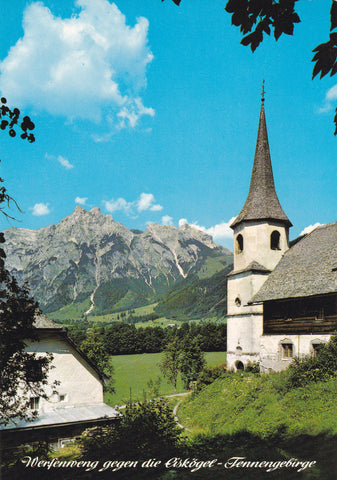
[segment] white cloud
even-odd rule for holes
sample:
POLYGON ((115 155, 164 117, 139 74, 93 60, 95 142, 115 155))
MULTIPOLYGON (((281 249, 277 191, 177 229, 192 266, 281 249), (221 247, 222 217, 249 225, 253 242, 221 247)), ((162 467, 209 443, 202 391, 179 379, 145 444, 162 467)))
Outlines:
POLYGON ((58 155, 58 157, 53 156, 55 155, 49 155, 47 152, 44 157, 48 160, 57 160, 62 166, 68 170, 74 168, 74 165, 71 164, 68 159, 60 155, 58 155))
POLYGON ((310 225, 304 228, 302 232, 301 231, 300 236, 305 235, 310 233, 317 227, 321 225, 318 221, 317 223, 316 223, 312 225, 310 225))
POLYGON ((81 197, 77 196, 75 199, 75 203, 79 204, 80 205, 85 205, 87 200, 89 199, 86 197, 81 197))
POLYGON ((78 13, 68 18, 57 17, 41 2, 33 2, 25 9, 23 21, 24 34, 10 50, 7 56, 0 64, 0 90, 5 93, 10 103, 20 106, 32 105, 37 109, 64 116, 72 120, 77 118, 99 122, 103 117, 118 128, 129 126, 134 127, 141 116, 148 115, 152 117, 155 113, 153 109, 144 106, 140 94, 147 84, 146 69, 153 57, 148 44, 147 36, 149 24, 147 18, 139 17, 134 27, 126 25, 126 19, 116 5, 106 0, 77 0, 78 13))
POLYGON ((172 225, 173 218, 172 217, 168 215, 164 215, 161 220, 163 225, 172 225))
POLYGON ((106 209, 109 213, 112 213, 116 211, 122 211, 127 215, 128 215, 132 214, 133 202, 128 202, 123 198, 118 198, 117 200, 103 201, 103 203, 106 209))
POLYGON ((154 195, 150 193, 141 193, 141 194, 137 202, 137 209, 139 212, 147 210, 154 211, 160 211, 164 208, 160 205, 154 203, 155 201, 154 195))
POLYGON ((233 235, 233 232, 229 225, 234 221, 235 217, 233 217, 227 222, 222 222, 208 228, 201 226, 196 222, 190 224, 187 219, 183 218, 179 220, 179 227, 184 226, 182 225, 188 224, 212 236, 214 241, 217 243, 223 243, 223 241, 227 239, 231 239, 233 235))
POLYGON ((179 227, 181 227, 183 225, 188 224, 188 222, 186 218, 181 218, 178 223, 179 227))
POLYGON ((128 120, 131 127, 135 127, 138 122, 139 118, 143 115, 148 115, 154 118, 155 112, 153 108, 144 107, 140 98, 136 98, 134 101, 129 103, 125 106, 122 109, 117 115, 120 119, 120 124, 118 125, 122 128, 127 127, 126 120, 128 120))
POLYGON ((59 155, 57 158, 58 162, 64 167, 67 169, 71 169, 74 168, 74 165, 71 164, 68 159, 64 158, 63 156, 59 155))
POLYGON ((112 213, 116 211, 123 211, 127 215, 135 215, 137 210, 138 212, 149 211, 160 211, 164 208, 160 205, 155 203, 155 198, 153 194, 149 193, 141 193, 138 199, 134 201, 128 201, 121 197, 116 200, 112 199, 108 201, 103 201, 104 206, 108 212, 112 213))
POLYGON ((334 102, 337 98, 337 85, 334 86, 328 90, 325 96, 325 100, 322 106, 318 109, 318 113, 325 113, 331 111, 332 107, 332 102, 334 102))
POLYGON ((41 203, 37 203, 31 208, 33 216, 42 216, 46 215, 50 213, 49 204, 48 202, 47 204, 41 203))

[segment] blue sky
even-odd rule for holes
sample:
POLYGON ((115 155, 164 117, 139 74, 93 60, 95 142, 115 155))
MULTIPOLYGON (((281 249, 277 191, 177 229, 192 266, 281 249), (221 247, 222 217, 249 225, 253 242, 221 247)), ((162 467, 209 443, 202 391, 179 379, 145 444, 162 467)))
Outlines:
POLYGON ((293 224, 291 238, 297 237, 308 225, 336 221, 337 138, 333 136, 333 115, 337 100, 337 77, 311 80, 313 48, 328 39, 330 0, 302 0, 297 3, 302 22, 295 26, 294 37, 282 36, 277 43, 270 37, 253 53, 241 44, 239 30, 230 25, 230 15, 224 11, 225 0, 182 0, 179 8, 170 0, 117 0, 115 4, 104 0, 48 0, 37 2, 0 2, 0 11, 3 21, 0 48, 0 91, 10 105, 17 106, 35 122, 36 143, 30 144, 1 132, 0 170, 9 193, 16 199, 24 213, 9 210, 20 222, 2 220, 2 228, 16 226, 36 229, 59 221, 72 212, 78 203, 89 209, 96 206, 130 228, 145 230, 147 223, 194 224, 213 234, 216 241, 231 248, 232 242, 228 222, 239 213, 247 196, 257 133, 262 78, 266 83, 266 115, 276 187, 282 207, 293 224))

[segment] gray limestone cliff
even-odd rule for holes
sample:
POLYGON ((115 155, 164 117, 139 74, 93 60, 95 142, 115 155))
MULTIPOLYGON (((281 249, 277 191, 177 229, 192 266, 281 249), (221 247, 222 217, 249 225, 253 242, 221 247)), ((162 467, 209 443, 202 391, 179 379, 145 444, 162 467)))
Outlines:
POLYGON ((104 215, 97 206, 89 211, 77 205, 72 215, 65 218, 58 224, 35 230, 12 228, 5 231, 6 266, 16 277, 20 283, 27 281, 32 294, 39 302, 44 312, 52 312, 72 303, 82 303, 87 306, 86 313, 104 313, 124 307, 131 307, 144 304, 176 283, 194 273, 203 266, 207 257, 227 257, 232 254, 223 247, 216 245, 210 236, 187 224, 179 228, 152 224, 148 226, 145 232, 132 231, 119 222, 115 222, 111 215, 104 215))

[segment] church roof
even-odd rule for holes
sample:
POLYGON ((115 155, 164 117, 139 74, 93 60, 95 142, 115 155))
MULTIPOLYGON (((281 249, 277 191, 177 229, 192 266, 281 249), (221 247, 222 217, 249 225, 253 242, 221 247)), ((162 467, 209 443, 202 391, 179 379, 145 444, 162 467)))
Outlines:
POLYGON ((320 226, 304 237, 294 245, 286 252, 259 291, 251 301, 255 303, 272 300, 301 297, 333 293, 337 293, 337 222, 320 226))
POLYGON ((228 277, 248 272, 256 273, 269 274, 271 271, 256 261, 252 261, 248 266, 243 269, 239 270, 233 270, 226 276, 228 277))
POLYGON ((243 221, 258 220, 274 220, 284 222, 288 227, 292 225, 282 208, 278 199, 275 189, 269 146, 265 116, 264 105, 264 97, 262 100, 256 147, 253 168, 248 196, 244 205, 241 211, 231 225, 231 229, 243 221))

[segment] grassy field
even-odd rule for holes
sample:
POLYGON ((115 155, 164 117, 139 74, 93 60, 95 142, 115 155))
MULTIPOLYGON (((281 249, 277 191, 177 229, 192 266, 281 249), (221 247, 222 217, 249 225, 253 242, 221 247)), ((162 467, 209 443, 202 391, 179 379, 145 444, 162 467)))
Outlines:
POLYGON ((249 374, 228 374, 225 378, 217 380, 205 388, 194 398, 186 398, 179 408, 178 415, 180 422, 193 433, 203 433, 209 435, 232 435, 244 431, 264 439, 282 432, 287 437, 302 435, 316 436, 324 434, 337 435, 337 378, 325 382, 311 383, 304 387, 293 388, 287 391, 283 387, 282 375, 278 374, 267 374, 260 376, 249 374))
MULTIPOLYGON (((174 387, 163 378, 158 365, 162 357, 162 353, 155 354, 121 355, 111 357, 111 363, 114 367, 115 371, 114 375, 116 394, 105 394, 105 401, 111 406, 125 404, 130 398, 130 386, 131 388, 131 395, 132 401, 143 400, 145 391, 147 398, 151 398, 151 390, 147 384, 151 378, 154 383, 159 376, 162 378, 160 386, 160 395, 168 395, 185 391, 180 378, 178 379, 177 392, 174 392, 174 387)), ((226 352, 207 352, 206 357, 207 365, 212 366, 225 363, 226 359, 226 352)))

